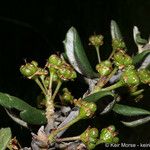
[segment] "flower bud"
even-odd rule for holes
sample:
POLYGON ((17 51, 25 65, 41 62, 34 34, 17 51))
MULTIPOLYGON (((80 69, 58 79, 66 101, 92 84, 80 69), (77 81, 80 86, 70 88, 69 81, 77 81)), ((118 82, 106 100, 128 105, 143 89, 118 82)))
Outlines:
POLYGON ((111 61, 107 60, 106 60, 104 61, 103 61, 100 63, 96 65, 96 69, 99 73, 101 76, 106 76, 110 74, 112 70, 112 65, 111 61))
POLYGON ((139 77, 142 83, 146 84, 150 84, 150 71, 146 69, 140 69, 138 72, 139 77))
POLYGON ((89 42, 90 40, 90 45, 92 45, 98 47, 102 45, 103 45, 103 36, 101 35, 92 35, 91 37, 90 35, 89 42))

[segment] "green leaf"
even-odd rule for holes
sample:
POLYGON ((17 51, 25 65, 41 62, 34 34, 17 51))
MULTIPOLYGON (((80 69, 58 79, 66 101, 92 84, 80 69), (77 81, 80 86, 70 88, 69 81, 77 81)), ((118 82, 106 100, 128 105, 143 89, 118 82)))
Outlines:
POLYGON ((8 95, 10 94, 0 93, 0 106, 1 104, 4 108, 11 109, 15 109, 19 111, 20 111, 20 116, 25 122, 33 124, 42 124, 46 123, 46 118, 43 112, 44 111, 42 111, 31 106, 22 100, 16 97, 12 96, 8 95))
POLYGON ((148 54, 150 54, 150 50, 147 50, 143 51, 143 52, 138 54, 133 57, 133 64, 136 65, 140 63, 145 59, 148 54))
POLYGON ((20 113, 20 116, 24 121, 29 123, 30 124, 36 124, 34 125, 39 124, 45 124, 46 122, 45 113, 41 111, 34 108, 26 110, 25 110, 20 113))
POLYGON ((113 111, 121 115, 128 116, 132 116, 145 115, 149 115, 150 113, 150 111, 143 109, 129 106, 125 105, 117 104, 116 103, 113 109, 113 111))
POLYGON ((13 96, 8 95, 10 94, 1 93, 0 91, 0 105, 1 105, 6 108, 10 108, 8 109, 12 108, 16 108, 16 109, 21 111, 22 110, 28 109, 32 107, 31 106, 25 102, 18 98, 13 96))
POLYGON ((126 126, 131 127, 135 127, 146 123, 150 121, 150 116, 147 116, 147 117, 140 119, 130 122, 128 122, 120 121, 126 126))
POLYGON ((85 51, 82 44, 79 36, 75 28, 73 27, 71 27, 68 31, 66 35, 66 37, 63 43, 64 43, 65 51, 68 59, 70 63, 75 69, 76 71, 85 76, 89 78, 93 78, 97 77, 97 75, 93 70, 86 55, 85 51))
POLYGON ((18 115, 16 115, 10 110, 6 108, 5 107, 6 112, 12 120, 19 124, 20 125, 26 128, 28 128, 28 124, 24 121, 22 120, 18 117, 16 116, 18 115))
POLYGON ((111 28, 110 26, 111 30, 111 33, 112 39, 122 39, 123 40, 120 30, 117 23, 113 20, 111 20, 111 28))
POLYGON ((139 45, 144 45, 148 43, 149 42, 145 39, 141 38, 140 33, 136 35, 136 43, 141 44, 139 45))
POLYGON ((96 102, 100 99, 106 96, 113 96, 114 98, 114 94, 112 92, 106 91, 99 91, 101 92, 97 92, 88 96, 83 99, 83 100, 91 102, 96 102))
POLYGON ((142 45, 144 45, 148 43, 149 42, 145 39, 141 38, 141 34, 137 26, 134 26, 133 30, 133 34, 134 40, 137 46, 142 45))
POLYGON ((10 128, 1 128, 0 131, 0 150, 4 150, 8 147, 7 146, 9 143, 11 139, 11 135, 12 137, 10 128))

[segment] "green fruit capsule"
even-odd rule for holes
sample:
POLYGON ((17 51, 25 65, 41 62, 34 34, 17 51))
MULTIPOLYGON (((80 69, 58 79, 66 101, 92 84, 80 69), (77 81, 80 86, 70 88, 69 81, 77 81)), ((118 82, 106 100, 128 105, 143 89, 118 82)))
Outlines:
POLYGON ((55 82, 57 82, 59 79, 58 75, 55 73, 53 73, 52 81, 53 80, 55 82))
POLYGON ((71 76, 71 70, 68 70, 70 69, 62 66, 57 72, 59 77, 63 80, 69 80, 71 76))
MULTIPOLYGON (((88 128, 80 135, 80 140, 87 146, 88 150, 94 149, 96 145, 98 139, 95 137, 94 137, 90 136, 91 133, 89 132, 92 131, 94 130, 95 132, 95 129, 97 128, 93 128, 92 129, 92 130, 91 129, 91 128, 88 128)), ((95 136, 95 134, 93 135, 95 136)))
POLYGON ((66 88, 62 88, 64 89, 61 91, 63 91, 63 95, 61 96, 60 97, 63 103, 68 104, 69 103, 73 103, 73 101, 74 97, 72 96, 70 91, 66 88))
POLYGON ((114 137, 113 139, 113 143, 118 143, 119 142, 119 138, 118 137, 114 137))
POLYGON ((90 137, 95 138, 97 138, 99 134, 99 132, 97 128, 91 128, 89 132, 90 137))
POLYGON ((38 68, 38 73, 36 74, 41 75, 43 75, 44 76, 48 74, 48 71, 47 70, 42 68, 38 68))
POLYGON ((73 79, 77 78, 77 75, 75 71, 74 70, 71 72, 71 75, 70 79, 73 79))
POLYGON ((89 139, 89 134, 90 128, 88 128, 80 135, 80 139, 84 144, 88 143, 89 139))
POLYGON ((97 109, 97 107, 95 103, 91 102, 85 102, 84 100, 82 104, 82 101, 81 101, 79 113, 79 115, 82 119, 91 118, 97 109))
POLYGON ((64 93, 61 98, 63 102, 68 103, 72 103, 74 97, 70 94, 72 93, 64 93))
POLYGON ((95 148, 96 144, 90 143, 87 145, 88 150, 91 150, 95 148))
POLYGON ((96 69, 99 73, 101 76, 106 76, 110 74, 112 70, 112 65, 111 61, 107 60, 106 60, 104 61, 103 61, 100 63, 96 65, 96 69))
POLYGON ((52 66, 49 67, 49 72, 52 73, 56 73, 57 72, 56 68, 55 68, 52 66))
POLYGON ((48 87, 49 86, 50 78, 51 77, 46 77, 44 81, 45 86, 48 87))
POLYGON ((61 65, 59 69, 57 71, 58 76, 63 80, 71 80, 75 78, 76 78, 77 74, 76 76, 76 73, 71 66, 67 64, 62 64, 64 65, 61 65))
POLYGON ((108 130, 111 130, 109 131, 114 132, 116 129, 114 125, 110 125, 108 128, 108 130))
POLYGON ((132 65, 133 62, 131 57, 128 55, 124 53, 126 52, 122 51, 120 51, 114 54, 114 61, 116 66, 121 67, 125 67, 131 65, 132 65))
POLYGON ((38 68, 38 67, 33 64, 29 63, 28 63, 24 65, 23 64, 20 68, 20 71, 22 74, 23 75, 26 77, 31 77, 32 76, 37 72, 38 68))
POLYGON ((123 64, 124 62, 124 53, 121 51, 120 51, 114 54, 114 61, 117 67, 118 66, 119 66, 123 64))
POLYGON ((53 65, 60 66, 62 63, 61 57, 60 59, 57 55, 54 54, 50 56, 48 60, 49 63, 53 65))
POLYGON ((97 140, 97 138, 89 137, 89 141, 87 142, 94 144, 96 144, 97 140))
POLYGON ((122 78, 125 83, 129 86, 135 86, 139 84, 140 82, 140 78, 139 80, 138 74, 136 70, 131 68, 132 67, 130 67, 126 68, 126 69, 122 75, 122 78))
POLYGON ((146 69, 140 69, 138 72, 139 77, 142 83, 146 84, 150 84, 150 71, 146 69))
POLYGON ((103 128, 101 131, 100 138, 100 140, 104 142, 105 143, 112 143, 113 141, 113 132, 109 131, 107 128, 103 128))
POLYGON ((129 55, 125 55, 124 57, 125 61, 124 59, 124 64, 125 66, 132 65, 133 61, 132 59, 129 55))
POLYGON ((38 66, 38 62, 37 62, 33 60, 32 62, 31 60, 31 64, 32 64, 37 67, 38 66))

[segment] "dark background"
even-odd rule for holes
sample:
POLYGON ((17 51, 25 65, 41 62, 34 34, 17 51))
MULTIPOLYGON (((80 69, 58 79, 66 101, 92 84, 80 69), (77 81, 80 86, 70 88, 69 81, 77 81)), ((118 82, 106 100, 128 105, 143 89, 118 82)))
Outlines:
MULTIPOLYGON (((88 56, 90 56, 90 60, 95 66, 95 54, 91 47, 88 46, 88 37, 95 32, 103 34, 105 38, 105 44, 102 49, 101 53, 104 59, 111 50, 110 22, 113 18, 118 23, 130 53, 135 53, 137 49, 133 41, 132 30, 134 25, 138 26, 144 38, 148 38, 150 31, 150 1, 148 0, 107 0, 72 0, 68 1, 64 0, 51 0, 47 1, 43 0, 37 1, 29 0, 31 1, 24 0, 10 1, 4 0, 6 1, 0 1, 0 67, 1 71, 0 78, 0 91, 14 95, 24 99, 32 104, 38 91, 35 84, 30 81, 24 79, 19 72, 20 65, 24 63, 24 58, 28 61, 37 60, 42 66, 51 53, 58 51, 63 52, 63 46, 62 42, 68 29, 72 26, 76 28, 80 35, 88 56)), ((149 138, 147 131, 149 128, 148 124, 142 126, 134 129, 130 129, 120 125, 119 121, 115 120, 121 134, 121 140, 130 143, 148 142, 149 138)), ((26 130, 18 126, 6 116, 4 111, 1 106, 0 111, 1 115, 0 120, 0 127, 8 126, 12 126, 12 128, 14 135, 18 134, 18 140, 29 136, 30 132, 24 132, 26 130)), ((108 120, 103 123, 105 125, 114 122, 113 118, 107 117, 108 120)), ((24 145, 30 143, 26 140, 20 143, 24 145)), ((142 105, 146 107, 144 102, 142 102, 138 105, 142 105)))

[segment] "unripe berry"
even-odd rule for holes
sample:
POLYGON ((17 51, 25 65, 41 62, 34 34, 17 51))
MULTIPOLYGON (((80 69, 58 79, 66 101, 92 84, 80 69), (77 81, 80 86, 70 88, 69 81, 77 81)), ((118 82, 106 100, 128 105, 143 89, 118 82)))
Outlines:
POLYGON ((100 63, 96 65, 96 69, 99 73, 101 76, 106 76, 110 74, 112 70, 112 65, 111 61, 107 60, 106 60, 104 61, 103 61, 100 63))

